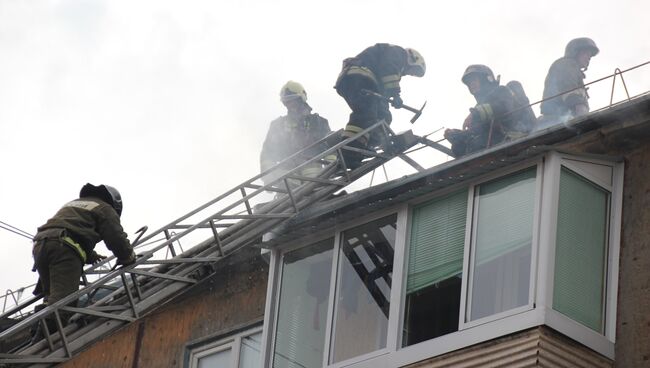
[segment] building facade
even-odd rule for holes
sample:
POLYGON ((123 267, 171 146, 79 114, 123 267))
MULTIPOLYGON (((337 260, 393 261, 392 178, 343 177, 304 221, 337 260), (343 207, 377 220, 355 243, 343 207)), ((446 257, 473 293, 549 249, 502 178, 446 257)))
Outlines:
POLYGON ((532 134, 528 137, 467 156, 400 179, 314 205, 277 230, 277 237, 263 245, 272 251, 268 265, 256 249, 248 249, 218 264, 217 274, 71 359, 62 367, 393 367, 650 367, 650 242, 647 234, 650 227, 650 96, 644 96, 532 134))

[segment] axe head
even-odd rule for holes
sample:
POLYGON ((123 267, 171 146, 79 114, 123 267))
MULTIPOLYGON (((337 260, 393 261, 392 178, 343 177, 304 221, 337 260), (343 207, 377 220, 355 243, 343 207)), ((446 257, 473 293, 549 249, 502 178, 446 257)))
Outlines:
POLYGON ((419 110, 417 110, 417 111, 411 119, 410 122, 413 123, 421 116, 422 112, 425 107, 427 102, 425 100, 425 102, 419 110))

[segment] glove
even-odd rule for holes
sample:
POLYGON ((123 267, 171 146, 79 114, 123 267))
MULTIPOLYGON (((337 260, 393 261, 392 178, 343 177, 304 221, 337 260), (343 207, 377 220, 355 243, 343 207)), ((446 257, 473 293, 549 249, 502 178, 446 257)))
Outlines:
POLYGON ((134 253, 132 251, 128 258, 122 259, 118 259, 116 263, 116 266, 120 266, 120 265, 124 267, 127 266, 134 264, 136 261, 136 257, 134 253))
POLYGON ((96 264, 107 258, 106 256, 96 253, 98 252, 93 251, 87 256, 86 263, 87 264, 96 264))
POLYGON ((394 108, 399 109, 403 106, 403 101, 399 95, 395 95, 391 100, 391 104, 394 108))

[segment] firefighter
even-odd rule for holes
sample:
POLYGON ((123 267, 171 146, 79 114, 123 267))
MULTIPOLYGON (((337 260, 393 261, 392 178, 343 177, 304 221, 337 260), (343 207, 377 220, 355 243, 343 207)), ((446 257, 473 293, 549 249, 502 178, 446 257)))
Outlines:
MULTIPOLYGON (((95 244, 102 240, 117 258, 117 263, 126 266, 134 263, 136 259, 133 249, 120 223, 122 204, 120 193, 113 187, 106 185, 95 186, 88 183, 81 188, 79 198, 67 203, 51 218, 39 228, 34 238, 33 254, 34 260, 34 268, 40 276, 34 294, 44 296, 44 304, 41 308, 53 304, 78 290, 84 264, 93 264, 99 262, 106 257, 95 252, 95 244)), ((52 332, 55 328, 54 320, 47 320, 48 327, 52 332)), ((62 323, 66 324, 69 313, 61 312, 62 323)))
POLYGON ((535 116, 528 104, 528 100, 519 82, 509 82, 507 86, 500 85, 499 78, 495 78, 491 69, 485 65, 478 64, 468 66, 462 76, 462 82, 468 87, 469 91, 476 99, 477 105, 470 109, 470 113, 464 121, 462 130, 456 129, 447 129, 444 136, 452 145, 452 150, 457 157, 477 151, 502 142, 506 140, 513 140, 524 136, 530 131, 535 120, 535 116), (517 86, 514 93, 509 86, 517 86))
POLYGON ((546 77, 541 108, 542 117, 540 119, 540 125, 545 126, 561 122, 565 122, 572 118, 589 113, 588 95, 584 84, 585 72, 589 65, 591 58, 599 53, 599 49, 592 39, 584 37, 571 40, 566 46, 564 56, 553 63, 550 68, 546 77))
MULTIPOLYGON (((307 102, 307 93, 302 85, 294 81, 289 81, 280 89, 280 100, 287 109, 287 114, 272 121, 266 136, 260 156, 260 166, 262 173, 289 157, 327 136, 331 131, 327 120, 315 113, 311 113, 312 109, 307 102)), ((304 155, 284 164, 283 170, 290 170, 328 147, 324 145, 315 147, 304 155)), ((306 176, 315 176, 323 166, 319 163, 314 163, 303 168, 299 174, 306 176)), ((278 171, 262 178, 267 185, 282 173, 278 171)))
MULTIPOLYGON (((367 48, 355 57, 345 59, 334 88, 341 95, 352 110, 347 124, 342 134, 342 139, 349 138, 383 119, 386 123, 390 124, 392 118, 387 101, 383 100, 371 95, 363 93, 363 89, 375 92, 392 99, 392 106, 399 109, 403 104, 400 94, 400 79, 405 75, 420 77, 425 76, 426 66, 424 59, 420 53, 413 49, 384 43, 379 43, 367 48)), ((380 143, 380 137, 373 135, 361 137, 350 145, 359 148, 366 148, 373 147, 380 143)), ((358 153, 344 150, 347 167, 354 167, 359 165, 364 156, 358 153)))

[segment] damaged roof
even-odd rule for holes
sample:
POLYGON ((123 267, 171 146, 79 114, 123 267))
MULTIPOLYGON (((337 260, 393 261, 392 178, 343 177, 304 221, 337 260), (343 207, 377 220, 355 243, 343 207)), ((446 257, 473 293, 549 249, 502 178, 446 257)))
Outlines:
POLYGON ((519 140, 509 142, 435 166, 426 170, 327 201, 315 204, 303 210, 293 218, 274 231, 277 235, 274 239, 262 244, 263 248, 272 248, 287 242, 369 213, 384 209, 434 191, 481 176, 496 169, 514 164, 539 155, 550 150, 579 153, 583 155, 618 155, 650 141, 650 93, 632 99, 572 120, 564 124, 559 124, 534 132, 519 140))

